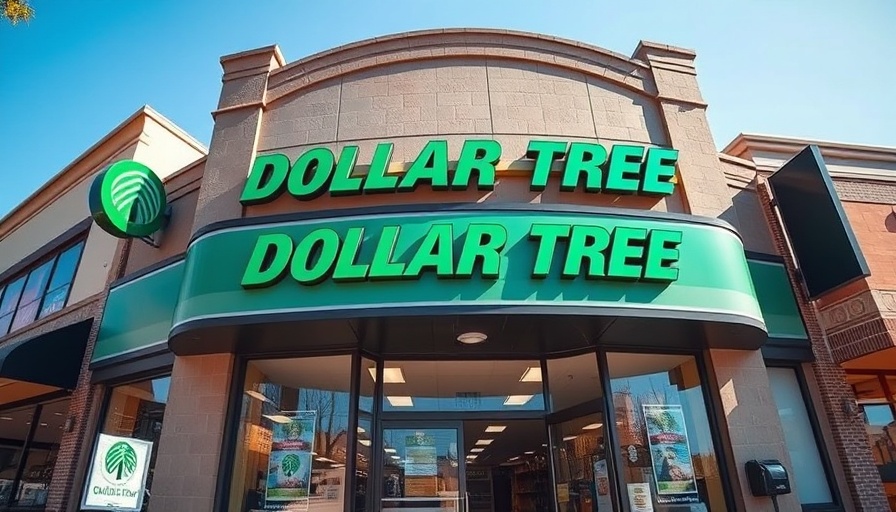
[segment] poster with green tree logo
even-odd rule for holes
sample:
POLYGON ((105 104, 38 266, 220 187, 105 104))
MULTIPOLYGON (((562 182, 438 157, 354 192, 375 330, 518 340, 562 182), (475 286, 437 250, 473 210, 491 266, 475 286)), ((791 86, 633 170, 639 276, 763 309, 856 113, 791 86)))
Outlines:
POLYGON ((97 443, 82 502, 81 510, 97 510, 140 511, 145 497, 145 485, 152 446, 151 442, 130 438, 100 434, 97 443))
POLYGON ((265 497, 267 509, 296 511, 307 510, 309 506, 313 449, 315 435, 316 411, 301 411, 272 424, 272 441, 267 473, 265 497))
POLYGON ((696 503, 700 501, 696 485, 693 464, 688 438, 684 414, 681 405, 668 404, 662 405, 653 405, 643 404, 643 409, 653 474, 657 492, 657 502, 661 504, 681 504, 696 503))

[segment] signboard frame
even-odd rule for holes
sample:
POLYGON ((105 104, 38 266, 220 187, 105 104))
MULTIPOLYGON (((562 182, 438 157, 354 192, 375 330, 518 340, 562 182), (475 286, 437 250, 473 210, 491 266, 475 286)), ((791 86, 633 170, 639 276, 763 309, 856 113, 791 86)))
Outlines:
MULTIPOLYGON (((96 438, 93 450, 93 455, 82 495, 81 510, 109 510, 119 512, 138 512, 142 509, 146 491, 146 484, 152 452, 153 442, 132 438, 101 433, 96 438), (106 442, 110 448, 119 442, 140 445, 145 452, 142 462, 143 467, 136 496, 136 502, 134 507, 110 505, 101 505, 94 503, 89 503, 90 491, 96 484, 94 482, 95 478, 102 478, 102 467, 103 461, 99 460, 98 467, 98 457, 105 458, 105 450, 100 451, 106 442)), ((138 456, 137 463, 141 462, 138 456)), ((106 480, 106 484, 112 484, 106 480)), ((129 478, 127 483, 133 479, 129 478)), ((134 474, 138 473, 135 469, 134 474)))

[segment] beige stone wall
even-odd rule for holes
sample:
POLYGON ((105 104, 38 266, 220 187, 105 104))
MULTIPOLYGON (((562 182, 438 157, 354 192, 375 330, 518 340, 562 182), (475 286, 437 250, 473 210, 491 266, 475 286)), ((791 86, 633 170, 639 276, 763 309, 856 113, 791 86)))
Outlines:
POLYGON ((164 426, 159 444, 154 474, 154 478, 149 511, 154 512, 178 511, 183 512, 206 512, 212 510, 221 457, 220 453, 234 356, 230 354, 181 357, 176 358, 172 374, 168 400, 163 418, 164 426))

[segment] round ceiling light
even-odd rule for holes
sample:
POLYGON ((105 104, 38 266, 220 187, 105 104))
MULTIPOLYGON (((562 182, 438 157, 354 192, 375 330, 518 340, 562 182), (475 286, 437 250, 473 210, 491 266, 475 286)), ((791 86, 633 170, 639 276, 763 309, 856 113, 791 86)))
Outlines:
POLYGON ((457 340, 463 344, 472 345, 484 342, 487 338, 486 334, 478 332, 467 332, 461 334, 457 336, 457 340))

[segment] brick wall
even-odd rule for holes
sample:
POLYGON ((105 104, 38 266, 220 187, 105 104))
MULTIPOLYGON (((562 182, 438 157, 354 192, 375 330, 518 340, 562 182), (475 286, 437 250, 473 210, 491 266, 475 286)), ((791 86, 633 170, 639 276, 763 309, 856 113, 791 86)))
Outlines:
POLYGON ((822 402, 819 410, 827 416, 832 438, 845 475, 845 483, 856 511, 885 511, 889 509, 881 480, 870 450, 863 420, 858 416, 847 414, 844 410, 843 403, 856 401, 851 387, 846 383, 844 370, 834 361, 829 350, 823 329, 813 307, 796 277, 794 262, 786 243, 778 218, 770 205, 770 195, 766 184, 763 179, 757 189, 766 219, 772 232, 779 254, 783 255, 790 280, 810 338, 815 360, 811 366, 822 402))
POLYGON ((875 289, 883 289, 896 290, 896 232, 896 208, 891 204, 876 204, 868 202, 847 202, 842 202, 844 210, 871 271, 871 275, 867 278, 868 286, 875 289))

